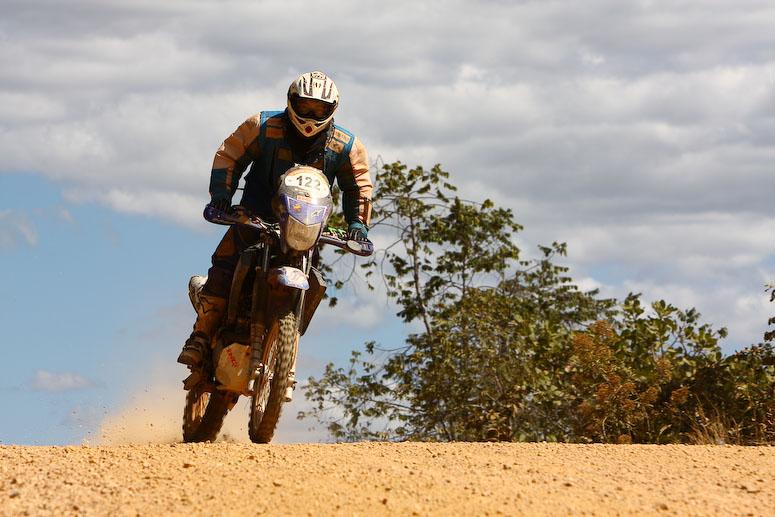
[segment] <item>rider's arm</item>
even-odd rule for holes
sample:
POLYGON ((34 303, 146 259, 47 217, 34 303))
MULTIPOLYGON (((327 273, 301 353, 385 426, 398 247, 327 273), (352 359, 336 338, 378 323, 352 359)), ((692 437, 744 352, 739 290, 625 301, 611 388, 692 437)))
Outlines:
POLYGON ((258 144, 258 138, 260 127, 260 114, 256 114, 245 121, 224 141, 215 154, 211 174, 209 191, 213 201, 224 199, 230 200, 237 188, 240 178, 248 165, 258 157, 260 150, 258 144))
POLYGON ((337 181, 342 192, 342 200, 344 215, 348 224, 360 221, 368 226, 371 218, 371 202, 373 186, 370 175, 367 152, 362 142, 356 136, 348 156, 337 175, 337 181))

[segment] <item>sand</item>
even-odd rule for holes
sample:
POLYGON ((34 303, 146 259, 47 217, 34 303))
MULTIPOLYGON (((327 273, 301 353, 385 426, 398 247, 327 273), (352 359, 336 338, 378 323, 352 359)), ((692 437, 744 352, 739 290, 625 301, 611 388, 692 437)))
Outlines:
POLYGON ((260 445, 234 443, 46 447, 0 446, 0 514, 13 515, 413 515, 775 515, 775 447, 527 444, 399 443, 260 445))

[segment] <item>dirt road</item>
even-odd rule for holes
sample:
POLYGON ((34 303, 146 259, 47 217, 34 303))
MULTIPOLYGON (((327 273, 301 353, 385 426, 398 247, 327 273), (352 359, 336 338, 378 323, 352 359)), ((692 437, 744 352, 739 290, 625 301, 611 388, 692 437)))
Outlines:
POLYGON ((535 444, 403 444, 277 445, 263 446, 228 443, 208 444, 171 444, 98 447, 0 447, 0 514, 165 515, 330 515, 498 515, 619 515, 640 514, 687 515, 775 515, 775 449, 722 446, 627 446, 535 444))

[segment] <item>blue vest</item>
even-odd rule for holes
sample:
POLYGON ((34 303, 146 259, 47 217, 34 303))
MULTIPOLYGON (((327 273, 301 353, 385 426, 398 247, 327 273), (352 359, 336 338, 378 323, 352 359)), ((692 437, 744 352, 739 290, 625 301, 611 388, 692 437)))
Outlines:
MULTIPOLYGON (((260 125, 258 139, 259 156, 252 164, 245 179, 246 183, 241 202, 242 205, 247 207, 263 218, 273 219, 271 208, 271 201, 277 191, 280 177, 290 168, 296 165, 291 148, 285 137, 286 125, 291 123, 283 111, 263 111, 260 115, 260 125)), ((347 161, 355 139, 354 135, 342 127, 334 124, 333 136, 325 147, 323 164, 304 164, 321 167, 332 187, 338 174, 347 161)))

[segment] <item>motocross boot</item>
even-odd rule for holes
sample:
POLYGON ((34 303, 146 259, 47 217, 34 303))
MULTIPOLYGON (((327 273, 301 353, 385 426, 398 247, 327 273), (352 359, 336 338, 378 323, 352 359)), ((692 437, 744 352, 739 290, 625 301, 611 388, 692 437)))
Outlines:
POLYGON ((227 299, 201 293, 198 295, 197 316, 191 336, 187 340, 176 362, 190 366, 197 366, 201 364, 205 354, 209 352, 212 336, 220 324, 226 309, 227 299))

